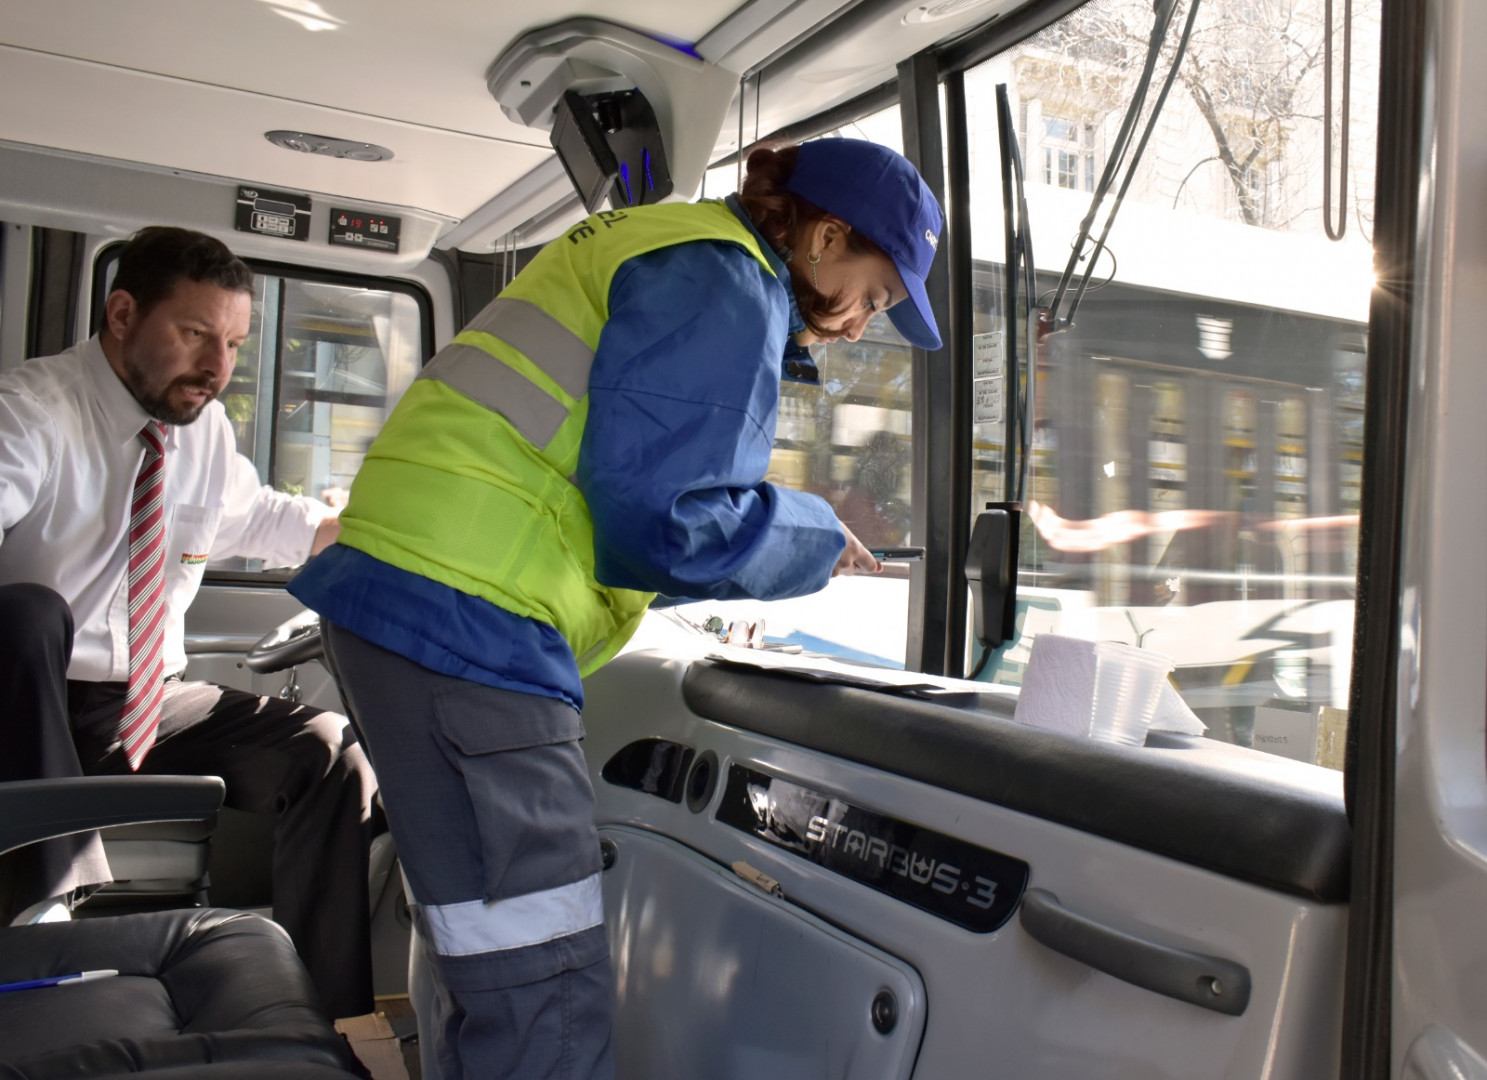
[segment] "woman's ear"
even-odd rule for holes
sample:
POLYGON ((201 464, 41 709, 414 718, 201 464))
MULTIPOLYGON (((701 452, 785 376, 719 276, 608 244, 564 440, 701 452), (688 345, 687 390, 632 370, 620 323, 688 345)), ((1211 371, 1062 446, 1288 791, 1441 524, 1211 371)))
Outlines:
POLYGON ((813 256, 819 258, 825 248, 827 240, 827 219, 817 219, 804 226, 797 235, 797 242, 792 247, 795 257, 801 259, 808 259, 813 256))
MULTIPOLYGON (((819 250, 824 250, 840 245, 845 245, 846 238, 851 230, 851 226, 841 219, 833 215, 828 215, 815 224, 820 225, 822 232, 819 250)), ((835 254, 842 254, 841 250, 837 250, 835 254)))

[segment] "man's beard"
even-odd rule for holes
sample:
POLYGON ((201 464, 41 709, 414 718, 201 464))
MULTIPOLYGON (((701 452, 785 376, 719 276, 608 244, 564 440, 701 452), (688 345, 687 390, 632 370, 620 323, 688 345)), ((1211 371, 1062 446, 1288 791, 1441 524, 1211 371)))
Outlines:
POLYGON ((169 425, 185 426, 195 421, 207 404, 214 400, 220 390, 210 376, 181 376, 163 385, 157 383, 153 374, 141 360, 137 351, 126 342, 122 351, 123 366, 128 388, 141 406, 151 417, 169 425), (210 396, 199 404, 173 405, 171 401, 172 392, 179 387, 196 387, 209 390, 210 396))

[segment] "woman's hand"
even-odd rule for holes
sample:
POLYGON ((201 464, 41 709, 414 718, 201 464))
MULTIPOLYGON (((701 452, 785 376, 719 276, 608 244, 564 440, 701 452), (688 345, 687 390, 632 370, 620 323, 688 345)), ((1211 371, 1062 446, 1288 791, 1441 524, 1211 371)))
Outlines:
POLYGON ((872 555, 844 524, 842 528, 846 538, 846 546, 833 571, 832 576, 847 576, 863 573, 879 573, 882 569, 882 563, 872 555))

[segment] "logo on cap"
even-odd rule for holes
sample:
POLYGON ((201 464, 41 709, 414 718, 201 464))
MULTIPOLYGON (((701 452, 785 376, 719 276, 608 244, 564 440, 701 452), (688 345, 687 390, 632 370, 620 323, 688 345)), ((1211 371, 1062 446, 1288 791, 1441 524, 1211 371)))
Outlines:
POLYGON ((937 237, 930 229, 925 229, 925 238, 932 248, 936 251, 938 242, 937 237))

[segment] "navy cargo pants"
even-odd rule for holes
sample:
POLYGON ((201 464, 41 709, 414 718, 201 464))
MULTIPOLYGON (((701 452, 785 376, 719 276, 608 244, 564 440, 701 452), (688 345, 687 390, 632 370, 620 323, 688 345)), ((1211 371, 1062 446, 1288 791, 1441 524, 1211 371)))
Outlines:
POLYGON ((610 1034, 614 989, 602 911, 599 845, 593 818, 593 792, 579 744, 583 731, 577 710, 557 699, 505 691, 431 671, 333 624, 324 624, 326 650, 351 716, 367 745, 412 895, 416 930, 433 962, 434 1003, 418 1016, 422 1039, 432 1039, 441 1080, 608 1080, 613 1074, 610 1034))

